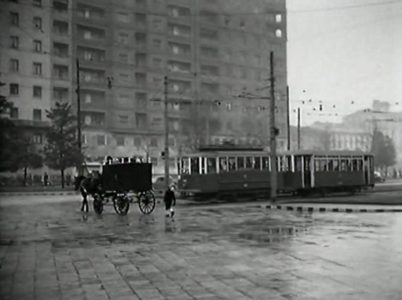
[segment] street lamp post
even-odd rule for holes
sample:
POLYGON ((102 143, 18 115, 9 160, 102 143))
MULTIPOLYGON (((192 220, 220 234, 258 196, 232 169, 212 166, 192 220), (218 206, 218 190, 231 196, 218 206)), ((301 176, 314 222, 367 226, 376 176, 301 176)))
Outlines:
MULTIPOLYGON (((77 96, 77 143, 80 156, 81 155, 82 155, 82 140, 81 134, 82 136, 81 129, 81 110, 80 89, 80 69, 79 60, 77 57, 76 62, 76 80, 77 86, 76 90, 77 96)), ((78 175, 82 175, 82 168, 81 163, 80 161, 80 165, 78 168, 78 175)))
POLYGON ((164 135, 165 140, 164 145, 164 156, 165 162, 164 160, 165 184, 165 190, 169 190, 169 164, 170 160, 169 151, 169 130, 168 109, 168 76, 165 76, 164 79, 164 124, 165 128, 164 135))

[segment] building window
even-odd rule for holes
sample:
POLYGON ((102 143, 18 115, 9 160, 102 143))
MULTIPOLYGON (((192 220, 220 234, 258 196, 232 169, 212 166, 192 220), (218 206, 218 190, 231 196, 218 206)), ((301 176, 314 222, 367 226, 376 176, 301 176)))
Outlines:
POLYGON ((10 47, 14 49, 18 49, 19 47, 19 37, 17 36, 10 36, 10 47))
POLYGON ((217 40, 218 38, 218 31, 216 30, 211 29, 201 28, 200 33, 200 37, 205 39, 212 40, 217 40))
MULTIPOLYGON (((56 20, 54 20, 53 23, 53 33, 63 36, 68 35, 69 26, 67 22, 56 20)), ((81 37, 83 34, 79 27, 78 29, 78 33, 81 37)))
POLYGON ((32 138, 32 142, 35 144, 42 144, 43 140, 43 139, 41 134, 37 133, 38 134, 33 134, 32 138))
POLYGON ((33 74, 36 75, 42 75, 42 64, 37 62, 34 62, 33 65, 33 74))
POLYGON ((10 12, 10 21, 11 25, 18 26, 19 26, 19 14, 15 12, 10 12))
POLYGON ((147 115, 145 114, 140 113, 136 113, 135 115, 136 119, 136 127, 140 129, 142 129, 146 128, 147 119, 147 115))
POLYGON ((129 41, 129 34, 126 32, 119 32, 118 37, 118 42, 122 44, 127 45, 129 41))
POLYGON ((122 62, 128 62, 128 54, 126 53, 119 53, 119 61, 122 62))
POLYGON ((19 60, 17 59, 10 59, 10 63, 9 68, 10 72, 19 72, 19 60))
POLYGON ((152 46, 157 49, 160 49, 162 46, 162 41, 159 39, 153 39, 152 42, 152 46))
POLYGON ((163 20, 158 18, 156 18, 152 20, 152 28, 156 31, 161 31, 163 28, 164 27, 163 20))
POLYGON ((158 142, 157 138, 153 137, 154 138, 151 138, 150 142, 150 146, 153 147, 158 147, 158 142))
POLYGON ((19 113, 18 108, 16 107, 12 107, 10 111, 10 118, 14 119, 18 119, 19 113))
POLYGON ((141 145, 141 138, 139 137, 135 137, 134 140, 134 144, 136 147, 140 147, 141 145))
POLYGON ((42 98, 42 87, 40 86, 33 86, 33 97, 38 98, 42 98))
MULTIPOLYGON (((63 80, 67 80, 69 75, 68 66, 62 65, 53 65, 53 73, 55 78, 63 80)), ((85 81, 89 81, 87 79, 87 75, 83 70, 83 78, 85 81)))
POLYGON ((36 121, 41 121, 42 119, 42 111, 39 109, 34 109, 33 112, 33 120, 36 121))
POLYGON ((33 5, 36 6, 41 7, 42 5, 42 1, 40 0, 33 0, 33 5))
POLYGON ((54 87, 53 90, 53 99, 58 102, 66 102, 68 99, 68 88, 58 87, 54 87))
POLYGON ((97 145, 102 146, 102 145, 106 145, 106 136, 104 135, 97 135, 97 145))
POLYGON ((42 42, 39 40, 34 40, 33 43, 33 47, 35 52, 42 52, 42 42))
POLYGON ((281 38, 282 36, 282 30, 280 29, 276 29, 275 33, 276 37, 281 38))
POLYGON ((53 9, 59 13, 66 13, 68 10, 68 0, 54 0, 53 3, 53 9))
POLYGON ((275 19, 276 23, 281 23, 282 21, 282 15, 280 14, 276 14, 275 19))
POLYGON ((33 20, 34 28, 39 29, 37 30, 42 30, 42 19, 39 17, 34 17, 33 20))
POLYGON ((129 119, 128 116, 129 115, 119 115, 118 118, 118 120, 120 124, 128 124, 129 119))
POLYGON ((124 146, 125 144, 125 138, 122 136, 116 136, 116 145, 119 146, 124 146))
POLYGON ((19 95, 19 85, 15 83, 11 83, 9 86, 9 91, 10 95, 19 95))

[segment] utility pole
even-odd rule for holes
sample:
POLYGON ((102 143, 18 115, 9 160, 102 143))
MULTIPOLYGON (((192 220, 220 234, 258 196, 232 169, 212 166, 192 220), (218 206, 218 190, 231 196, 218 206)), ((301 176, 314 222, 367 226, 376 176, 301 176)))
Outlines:
POLYGON ((270 100, 271 98, 270 113, 270 141, 271 163, 271 176, 270 181, 271 191, 270 196, 272 202, 276 201, 277 191, 277 170, 276 147, 276 141, 277 129, 275 126, 275 88, 274 83, 275 85, 274 70, 274 53, 272 50, 270 53, 270 84, 271 90, 270 88, 271 95, 270 100))
POLYGON ((290 127, 290 104, 289 97, 289 87, 288 85, 286 89, 287 105, 287 150, 290 151, 291 147, 290 127))
POLYGON ((300 150, 301 148, 301 141, 300 132, 301 134, 300 129, 300 106, 297 110, 297 149, 300 150))
POLYGON ((165 166, 164 164, 165 170, 165 190, 169 190, 169 164, 170 160, 169 155, 169 130, 168 109, 168 76, 165 76, 164 79, 164 123, 165 129, 164 133, 165 135, 164 152, 165 166))
MULTIPOLYGON (((80 155, 81 153, 82 155, 82 151, 81 122, 81 110, 80 91, 80 69, 79 60, 77 57, 76 62, 76 82, 77 86, 76 90, 77 96, 77 143, 80 155)), ((82 176, 82 169, 81 164, 78 169, 78 174, 82 176)))

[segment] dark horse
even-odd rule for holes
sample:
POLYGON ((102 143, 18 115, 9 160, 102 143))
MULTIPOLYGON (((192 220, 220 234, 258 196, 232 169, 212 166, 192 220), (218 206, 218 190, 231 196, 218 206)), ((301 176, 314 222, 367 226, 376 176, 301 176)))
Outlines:
POLYGON ((87 197, 89 195, 101 194, 101 181, 99 177, 96 177, 92 175, 90 177, 86 177, 82 175, 80 175, 75 177, 74 185, 76 191, 79 190, 83 198, 81 209, 81 211, 89 212, 89 207, 87 197))

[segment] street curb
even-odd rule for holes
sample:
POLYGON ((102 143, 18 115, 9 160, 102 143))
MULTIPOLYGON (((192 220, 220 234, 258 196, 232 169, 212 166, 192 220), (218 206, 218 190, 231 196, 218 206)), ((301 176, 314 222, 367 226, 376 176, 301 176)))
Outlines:
POLYGON ((60 196, 75 195, 79 195, 75 192, 59 192, 55 191, 57 192, 8 192, 0 193, 0 197, 4 196, 8 197, 9 196, 60 196))
POLYGON ((402 212, 402 208, 361 208, 341 207, 343 208, 335 207, 309 206, 291 205, 285 204, 283 205, 266 205, 265 208, 270 209, 284 210, 288 211, 305 212, 331 212, 354 213, 369 213, 402 212))

